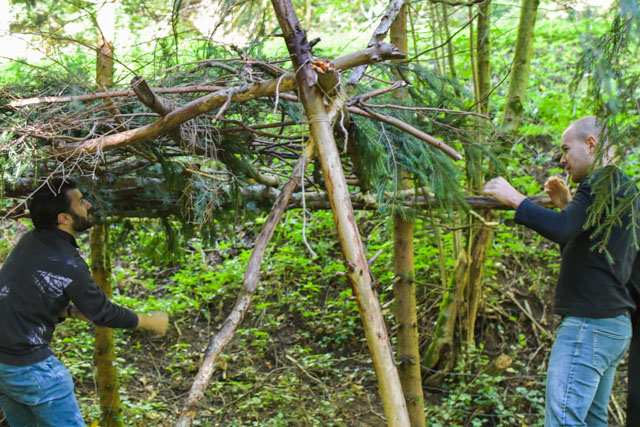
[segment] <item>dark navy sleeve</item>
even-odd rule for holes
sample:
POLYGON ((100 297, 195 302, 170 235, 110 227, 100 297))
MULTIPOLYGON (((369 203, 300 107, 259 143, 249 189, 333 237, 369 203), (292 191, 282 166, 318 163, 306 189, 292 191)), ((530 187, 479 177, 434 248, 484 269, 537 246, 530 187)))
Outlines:
POLYGON ((545 208, 538 205, 530 199, 525 199, 516 210, 514 219, 516 223, 522 224, 532 229, 547 238, 563 246, 567 244, 570 240, 582 231, 587 215, 587 210, 593 201, 589 185, 585 183, 581 183, 575 195, 570 203, 561 211, 545 208))
POLYGON ((126 328, 131 329, 137 327, 138 323, 138 316, 132 311, 124 308, 112 303, 95 283, 88 267, 86 263, 78 256, 75 260, 75 271, 72 278, 74 280, 65 288, 65 292, 76 308, 95 324, 99 326, 114 328, 126 328))
POLYGON ((635 260, 633 265, 632 270, 631 276, 627 285, 627 288, 631 296, 636 307, 634 318, 637 321, 640 317, 640 252, 637 252, 635 260))

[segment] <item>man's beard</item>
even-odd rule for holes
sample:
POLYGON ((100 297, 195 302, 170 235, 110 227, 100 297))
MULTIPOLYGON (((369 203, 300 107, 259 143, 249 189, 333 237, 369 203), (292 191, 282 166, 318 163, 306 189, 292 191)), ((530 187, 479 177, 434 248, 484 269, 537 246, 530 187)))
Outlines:
POLYGON ((76 213, 72 211, 68 213, 72 216, 73 221, 72 228, 76 233, 80 233, 86 231, 94 225, 92 219, 87 212, 87 217, 81 217, 76 213))

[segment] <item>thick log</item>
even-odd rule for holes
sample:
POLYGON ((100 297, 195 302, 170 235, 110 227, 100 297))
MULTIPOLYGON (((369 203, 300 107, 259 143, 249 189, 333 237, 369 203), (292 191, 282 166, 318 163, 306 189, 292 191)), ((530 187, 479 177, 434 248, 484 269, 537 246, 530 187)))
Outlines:
POLYGON ((388 424, 392 426, 409 426, 409 419, 397 370, 393 359, 391 346, 380 307, 379 301, 373 289, 373 282, 362 241, 359 234, 340 158, 333 134, 333 130, 319 89, 315 84, 317 78, 311 66, 311 47, 296 15, 290 0, 271 0, 295 69, 300 97, 310 124, 311 136, 317 145, 317 154, 322 167, 327 192, 334 216, 334 221, 348 268, 347 275, 358 303, 367 341, 378 380, 383 405, 388 424))
MULTIPOLYGON (((115 181, 110 181, 101 182, 101 188, 108 197, 108 206, 103 213, 107 216, 126 217, 155 217, 165 214, 178 214, 180 209, 178 204, 178 200, 181 189, 177 188, 166 188, 165 183, 159 179, 149 178, 122 178, 115 181), (144 194, 152 187, 166 190, 168 194, 175 192, 175 198, 155 199, 144 198, 144 194)), ((245 202, 272 202, 278 198, 280 191, 265 185, 255 185, 239 190, 245 202)), ((415 192, 401 192, 397 194, 390 193, 385 196, 389 199, 403 199, 402 204, 408 207, 427 209, 440 206, 440 202, 434 197, 415 196, 415 192)), ((6 183, 2 197, 16 198, 21 199, 29 196, 37 186, 29 179, 19 179, 16 183, 6 183)), ((506 205, 491 197, 483 196, 466 196, 465 200, 470 209, 509 210, 513 209, 510 205, 506 205)), ((381 208, 374 195, 359 193, 354 193, 349 195, 355 210, 377 210, 381 208)), ((305 196, 306 208, 313 210, 319 210, 330 209, 329 199, 326 192, 312 192, 306 191, 305 196)), ((0 212, 0 218, 17 218, 26 216, 23 206, 12 212, 10 208, 0 212)), ((302 192, 292 194, 286 209, 302 208, 302 192)), ((548 196, 544 195, 528 197, 536 203, 549 209, 554 207, 548 196)), ((221 210, 230 207, 222 205, 221 210)))
MULTIPOLYGON (((137 76, 132 79, 131 84, 132 87, 139 100, 152 111, 161 116, 165 116, 176 108, 168 101, 155 94, 151 89, 147 83, 142 77, 137 76)), ((168 133, 172 140, 179 144, 183 145, 185 144, 195 146, 191 141, 187 141, 181 130, 180 126, 170 130, 168 133)))

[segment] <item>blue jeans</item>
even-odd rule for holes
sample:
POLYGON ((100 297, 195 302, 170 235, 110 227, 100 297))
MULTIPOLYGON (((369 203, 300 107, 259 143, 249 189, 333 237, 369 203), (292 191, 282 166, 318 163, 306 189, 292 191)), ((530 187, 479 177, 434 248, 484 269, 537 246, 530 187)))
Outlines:
POLYGON ((546 389, 545 414, 545 427, 568 426, 585 426, 592 427, 607 426, 607 408, 617 366, 629 347, 631 336, 631 323, 629 315, 625 314, 616 317, 598 319, 566 316, 556 330, 556 337, 550 356, 546 389))
POLYGON ((34 426, 57 427, 66 427, 85 426, 74 392, 73 381, 66 367, 52 355, 41 362, 26 366, 13 366, 0 363, 0 403, 7 419, 12 427, 34 426))

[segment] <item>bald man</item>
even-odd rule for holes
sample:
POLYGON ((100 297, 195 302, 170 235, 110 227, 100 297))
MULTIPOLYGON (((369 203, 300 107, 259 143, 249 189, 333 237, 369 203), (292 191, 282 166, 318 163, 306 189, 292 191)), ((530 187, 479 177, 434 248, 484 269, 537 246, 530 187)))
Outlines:
MULTIPOLYGON (((630 315, 636 308, 628 287, 636 254, 630 211, 620 217, 621 221, 613 227, 606 246, 609 258, 605 252, 593 248, 601 237, 592 235, 597 227, 584 228, 589 208, 595 201, 596 191, 609 191, 613 199, 619 199, 637 191, 630 178, 614 165, 610 164, 610 156, 605 156, 602 164, 596 165, 595 152, 599 145, 602 129, 594 116, 588 116, 573 122, 563 133, 561 142, 562 156, 561 161, 572 181, 580 185, 573 197, 564 181, 552 177, 545 185, 545 190, 559 211, 541 207, 516 190, 502 177, 493 179, 486 184, 484 191, 516 209, 515 222, 527 226, 560 245, 562 259, 559 276, 555 291, 553 312, 563 317, 555 333, 555 339, 550 356, 546 383, 545 426, 607 426, 607 408, 617 366, 629 347, 632 331, 630 315), (612 176, 612 185, 604 190, 596 182, 605 174, 612 176)), ((640 203, 635 203, 636 213, 640 203)))

